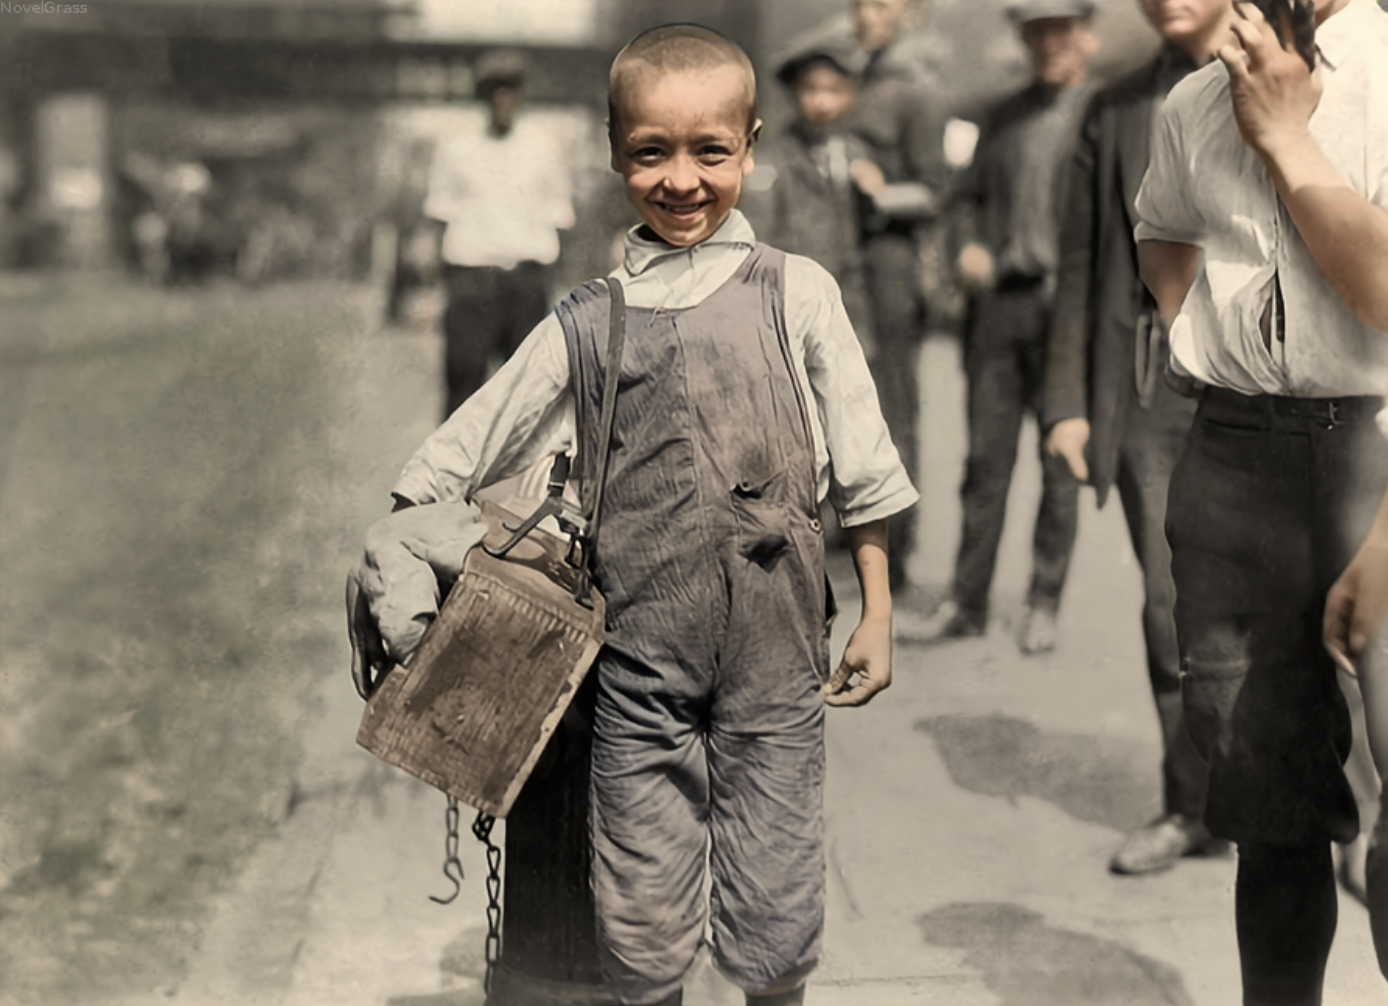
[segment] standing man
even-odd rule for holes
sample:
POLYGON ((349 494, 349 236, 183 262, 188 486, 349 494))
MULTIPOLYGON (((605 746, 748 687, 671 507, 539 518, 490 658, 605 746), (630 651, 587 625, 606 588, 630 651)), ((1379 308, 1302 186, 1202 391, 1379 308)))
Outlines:
MULTIPOLYGON (((1046 336, 1058 262, 1059 216, 1075 134, 1091 90, 1084 81, 1096 40, 1090 28, 1091 0, 1026 0, 1008 9, 1030 56, 1033 82, 984 113, 976 157, 956 192, 961 240, 957 268, 971 299, 964 351, 968 396, 969 448, 961 494, 963 529, 950 595, 913 635, 926 639, 982 635, 987 623, 991 588, 1024 412, 1038 409, 1043 376, 1046 336)), ((1076 534, 1079 484, 1061 458, 1044 458, 1042 495, 1033 538, 1033 572, 1019 644, 1025 653, 1047 652, 1055 647, 1057 611, 1076 534)))
POLYGON ((1175 599, 1165 527, 1167 486, 1194 412, 1194 404, 1171 391, 1160 378, 1166 362, 1164 338, 1146 339, 1157 307, 1139 279, 1133 232, 1137 219, 1133 203, 1147 165, 1156 112, 1172 85, 1209 60, 1228 34, 1229 0, 1142 0, 1144 15, 1163 38, 1163 48, 1149 64, 1098 92, 1086 113, 1073 165, 1060 248, 1060 270, 1048 350, 1042 414, 1048 453, 1064 458, 1077 478, 1094 486, 1099 507, 1116 485, 1144 582, 1143 626, 1150 684, 1160 722, 1163 745, 1163 812, 1157 819, 1129 835, 1110 862, 1115 874, 1140 874, 1168 868, 1182 857, 1219 849, 1202 823, 1207 769, 1187 734, 1181 703, 1179 656, 1173 610, 1175 599))
POLYGON ((572 188, 568 165, 572 160, 550 130, 521 114, 524 62, 517 52, 501 50, 484 53, 475 66, 475 95, 488 106, 485 129, 454 138, 440 149, 433 168, 423 212, 443 225, 441 252, 447 301, 443 317, 447 395, 445 416, 451 413, 485 381, 491 369, 509 357, 530 330, 548 314, 552 267, 561 251, 559 231, 573 225, 572 188))
POLYGON ((1253 3, 1236 4, 1235 41, 1219 49, 1221 64, 1195 73, 1175 89, 1165 105, 1137 203, 1140 272, 1171 327, 1171 369, 1184 385, 1200 391, 1196 419, 1171 480, 1168 514, 1185 703, 1191 736, 1211 764, 1205 818, 1212 832, 1239 845, 1235 914, 1245 1004, 1319 1004, 1337 917, 1331 842, 1352 842, 1360 832, 1356 798, 1344 770, 1352 742, 1351 717, 1332 662, 1319 637, 1327 594, 1370 526, 1388 479, 1388 453, 1376 422, 1388 384, 1388 53, 1388 18, 1373 0, 1300 0, 1287 6, 1286 50, 1253 3))
MULTIPOLYGON (((885 420, 913 483, 918 484, 920 401, 918 370, 919 351, 925 329, 925 307, 918 249, 925 228, 935 219, 939 193, 948 178, 943 152, 944 117, 924 82, 923 72, 902 54, 898 43, 903 21, 914 1, 923 7, 926 0, 853 0, 854 39, 868 59, 851 120, 853 131, 869 145, 871 157, 855 165, 854 178, 871 203, 863 219, 863 251, 874 314, 876 346, 870 362, 885 420)), ((915 542, 916 510, 915 506, 893 517, 890 579, 894 593, 907 585, 906 568, 915 542)))

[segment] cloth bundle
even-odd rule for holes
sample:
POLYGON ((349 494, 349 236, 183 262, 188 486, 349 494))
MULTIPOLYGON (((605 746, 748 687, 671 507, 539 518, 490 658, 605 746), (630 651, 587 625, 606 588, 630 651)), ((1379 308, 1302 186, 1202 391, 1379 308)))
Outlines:
POLYGON ((352 654, 352 677, 359 693, 367 699, 390 667, 407 663, 438 613, 443 599, 461 572, 468 552, 487 534, 478 507, 470 503, 448 502, 405 508, 376 521, 367 532, 364 553, 348 576, 346 598, 352 654))

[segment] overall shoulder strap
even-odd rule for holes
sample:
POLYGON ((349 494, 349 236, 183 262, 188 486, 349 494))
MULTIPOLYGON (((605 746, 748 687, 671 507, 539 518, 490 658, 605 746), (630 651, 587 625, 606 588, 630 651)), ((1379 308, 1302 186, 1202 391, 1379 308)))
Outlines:
POLYGON ((598 443, 599 449, 593 482, 584 509, 586 530, 580 574, 575 589, 575 598, 586 604, 591 585, 592 563, 600 532, 604 492, 611 447, 612 428, 624 346, 626 314, 624 288, 618 279, 610 277, 606 280, 610 296, 609 330, 598 443))

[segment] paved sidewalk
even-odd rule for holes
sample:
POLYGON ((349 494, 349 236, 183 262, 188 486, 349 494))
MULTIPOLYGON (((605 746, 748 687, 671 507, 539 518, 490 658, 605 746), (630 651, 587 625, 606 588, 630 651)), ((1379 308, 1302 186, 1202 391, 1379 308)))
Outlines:
MULTIPOLYGON (((1116 878, 1105 867, 1122 834, 1158 811, 1156 720, 1147 697, 1139 627, 1139 581, 1117 505, 1096 513, 1086 493, 1079 547, 1062 613, 1060 647, 1046 657, 1021 657, 1009 631, 1025 587, 1029 520, 1010 522, 997 579, 998 619, 988 636, 934 647, 900 646, 894 686, 868 708, 831 712, 826 823, 830 869, 827 951, 807 999, 814 1006, 1120 1006, 1229 1006, 1240 1000, 1232 921, 1233 858, 1187 861, 1164 875, 1116 878)), ((352 744, 360 707, 348 681, 344 641, 340 677, 324 683, 320 706, 305 727, 310 753, 299 782, 301 802, 219 910, 196 965, 174 1002, 307 1006, 481 1006, 484 865, 480 845, 465 836, 462 848, 467 879, 457 903, 444 909, 426 899, 450 889, 441 873, 443 797, 375 761, 352 744)), ((949 342, 931 342, 924 356, 929 483, 924 488, 924 545, 914 567, 922 609, 946 580, 957 534, 962 402, 956 350, 949 342)), ((1354 1005, 1384 1000, 1362 907, 1344 897, 1325 1003, 1354 1005)), ((689 1006, 740 1004, 740 996, 703 963, 689 979, 689 1006)), ((1032 436, 1019 461, 1013 513, 1033 514, 1038 476, 1032 436)), ((431 385, 396 357, 391 401, 409 401, 431 385)), ((832 567, 843 598, 852 597, 851 572, 840 554, 832 567)), ((428 366, 432 344, 406 338, 415 365, 428 366)), ((839 621, 835 656, 854 620, 851 604, 839 621)))

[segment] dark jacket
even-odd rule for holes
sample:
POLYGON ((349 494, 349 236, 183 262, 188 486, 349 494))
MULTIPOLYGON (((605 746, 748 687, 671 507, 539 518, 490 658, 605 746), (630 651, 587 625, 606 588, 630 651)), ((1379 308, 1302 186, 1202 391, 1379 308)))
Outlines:
POLYGON ((828 270, 840 286, 846 308, 860 340, 870 347, 872 338, 871 316, 865 281, 863 255, 859 239, 864 202, 847 173, 853 160, 871 158, 866 144, 852 134, 843 135, 840 160, 827 175, 815 161, 815 141, 798 126, 757 148, 756 169, 745 185, 741 207, 760 240, 781 250, 813 259, 828 270))
POLYGON ((1042 414, 1043 429, 1069 418, 1088 418, 1091 430, 1087 459, 1099 506, 1113 484, 1129 412, 1136 406, 1135 350, 1139 321, 1155 306, 1139 276, 1133 230, 1137 219, 1134 204, 1148 163, 1154 115, 1169 88, 1194 65, 1170 47, 1143 68, 1097 92, 1087 109, 1074 158, 1061 234, 1059 275, 1048 347, 1042 414))
POLYGON ((993 254, 1000 277, 1021 276, 1051 280, 1056 272, 1060 222, 1070 179, 1070 163, 1082 117, 1093 91, 1086 83, 1057 92, 1034 83, 990 106, 980 118, 980 135, 972 163, 955 184, 949 196, 958 246, 978 241, 993 254))

